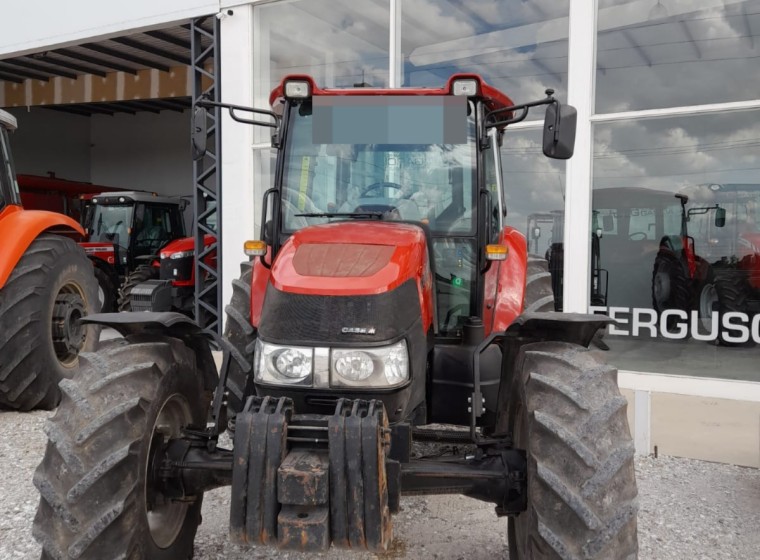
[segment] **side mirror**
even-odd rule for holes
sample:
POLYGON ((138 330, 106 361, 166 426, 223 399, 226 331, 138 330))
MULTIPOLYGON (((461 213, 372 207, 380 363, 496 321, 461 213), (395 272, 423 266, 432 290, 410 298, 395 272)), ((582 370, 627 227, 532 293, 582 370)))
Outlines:
POLYGON ((192 139, 192 156, 194 160, 199 160, 206 154, 207 148, 207 110, 203 107, 196 106, 193 116, 191 137, 192 139))
POLYGON ((560 105, 557 101, 547 107, 545 117, 543 135, 543 152, 545 156, 555 159, 568 159, 573 155, 576 130, 577 116, 577 112, 575 108, 569 105, 560 105))
POLYGON ((534 227, 532 231, 532 235, 533 239, 537 239, 540 238, 541 234, 541 228, 539 227, 534 227))
POLYGON ((726 218, 726 209, 721 207, 717 207, 715 213, 715 227, 721 228, 725 226, 726 218))

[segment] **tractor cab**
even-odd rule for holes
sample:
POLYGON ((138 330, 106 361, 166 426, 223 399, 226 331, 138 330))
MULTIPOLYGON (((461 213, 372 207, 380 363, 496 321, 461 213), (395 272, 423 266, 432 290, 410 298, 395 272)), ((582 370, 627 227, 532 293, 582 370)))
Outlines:
POLYGON ((157 196, 149 193, 134 192, 104 193, 91 199, 92 208, 88 213, 86 227, 89 241, 83 244, 85 251, 94 256, 109 255, 109 262, 118 270, 121 277, 138 265, 157 257, 161 248, 174 239, 184 237, 185 233, 182 211, 186 204, 177 199, 157 196))
MULTIPOLYGON (((276 130, 273 141, 279 149, 274 187, 265 193, 265 216, 261 235, 274 259, 290 237, 308 227, 351 222, 375 222, 379 224, 411 224, 424 236, 434 287, 435 332, 441 337, 461 337, 467 317, 481 317, 489 304, 485 286, 491 260, 505 258, 503 239, 506 208, 503 194, 499 148, 505 125, 524 119, 530 107, 549 104, 545 129, 545 154, 562 159, 571 156, 575 124, 574 109, 560 106, 550 93, 541 101, 517 106, 506 96, 474 75, 453 76, 443 88, 385 90, 369 88, 343 89, 321 89, 307 76, 288 77, 270 96, 273 123, 236 119, 270 126, 276 130), (561 134, 558 125, 562 111, 564 120, 561 134)), ((197 152, 203 151, 205 115, 197 119, 197 152)), ((380 228, 389 235, 364 241, 368 244, 392 242, 392 229, 380 228)), ((246 108, 230 107, 233 113, 246 108)), ((259 115, 268 111, 254 110, 259 115)))

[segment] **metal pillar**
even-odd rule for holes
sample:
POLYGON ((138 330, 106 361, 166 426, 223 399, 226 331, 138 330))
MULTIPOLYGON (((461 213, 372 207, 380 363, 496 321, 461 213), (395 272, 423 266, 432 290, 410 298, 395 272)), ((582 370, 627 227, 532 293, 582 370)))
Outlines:
MULTIPOLYGON (((206 156, 193 162, 193 196, 195 255, 195 320, 204 330, 222 335, 221 315, 223 310, 221 281, 222 259, 221 245, 222 239, 221 168, 221 108, 208 108, 207 151, 206 156), (205 220, 216 211, 216 232, 210 229, 205 220), (216 240, 208 246, 203 242, 207 235, 213 236, 216 240)), ((221 90, 219 48, 219 20, 212 15, 192 20, 190 26, 193 113, 198 100, 203 96, 213 101, 221 102, 221 90)))

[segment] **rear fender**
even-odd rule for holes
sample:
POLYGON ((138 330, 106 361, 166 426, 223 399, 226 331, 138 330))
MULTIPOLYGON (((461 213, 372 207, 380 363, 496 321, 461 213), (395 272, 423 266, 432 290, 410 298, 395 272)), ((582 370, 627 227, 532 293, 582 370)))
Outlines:
POLYGON ((97 324, 114 329, 123 336, 142 334, 151 334, 167 336, 182 340, 184 344, 195 352, 197 363, 202 372, 205 388, 210 391, 214 391, 217 385, 218 377, 217 369, 211 351, 210 343, 214 342, 227 353, 226 345, 221 338, 203 331, 197 324, 185 315, 174 312, 132 312, 128 313, 104 313, 89 315, 82 320, 83 323, 97 324))
POLYGON ((76 221, 66 216, 52 212, 42 211, 24 210, 18 206, 7 206, 0 214, 0 240, 2 240, 2 251, 0 255, 0 289, 4 286, 16 265, 30 245, 43 232, 71 234, 75 233, 84 236, 84 230, 76 221))
POLYGON ((505 227, 500 236, 499 243, 507 246, 508 252, 507 259, 498 265, 498 281, 495 298, 492 322, 490 332, 501 332, 507 329, 523 311, 523 307, 526 285, 527 242, 523 234, 512 227, 505 227))

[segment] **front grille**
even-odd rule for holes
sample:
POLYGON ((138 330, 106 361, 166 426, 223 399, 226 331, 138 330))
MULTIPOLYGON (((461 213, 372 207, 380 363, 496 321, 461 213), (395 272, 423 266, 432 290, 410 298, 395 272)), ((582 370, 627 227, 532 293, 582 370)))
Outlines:
POLYGON ((176 259, 164 258, 161 259, 160 268, 160 279, 171 281, 186 281, 191 279, 194 260, 193 256, 176 259), (176 276, 174 273, 176 269, 176 276))
POLYGON ((340 296, 329 296, 297 294, 280 291, 269 284, 263 306, 259 332, 262 337, 273 342, 286 341, 291 344, 302 343, 306 344, 329 343, 334 346, 342 343, 380 342, 395 339, 406 333, 420 316, 420 307, 416 281, 412 278, 394 290, 379 294, 340 296))

